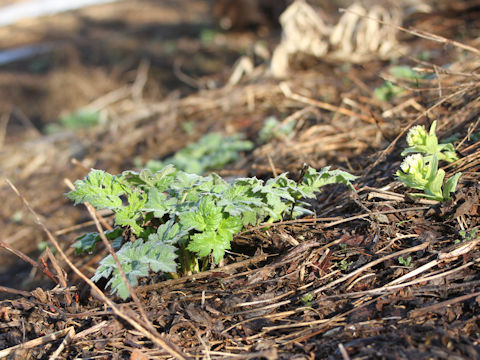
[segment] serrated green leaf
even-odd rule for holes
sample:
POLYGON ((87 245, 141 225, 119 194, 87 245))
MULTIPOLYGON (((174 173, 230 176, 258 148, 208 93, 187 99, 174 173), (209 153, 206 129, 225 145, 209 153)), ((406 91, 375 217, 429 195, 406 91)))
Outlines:
POLYGON ((227 233, 221 234, 214 231, 207 231, 205 232, 199 233, 192 236, 192 240, 189 244, 187 248, 188 250, 196 253, 198 257, 203 257, 208 256, 211 252, 214 259, 215 263, 219 263, 225 252, 225 250, 230 249, 230 243, 231 239, 227 233))
POLYGON ((101 170, 92 169, 88 175, 82 180, 78 180, 74 183, 75 189, 65 195, 70 199, 74 200, 75 204, 88 202, 97 209, 111 209, 113 210, 119 208, 122 204, 121 196, 125 194, 125 189, 115 176, 113 176, 101 170))
POLYGON ((234 235, 239 232, 242 228, 243 227, 242 223, 240 219, 235 217, 231 217, 223 219, 222 220, 217 229, 218 232, 223 236, 227 236, 226 234, 234 235))
POLYGON ((100 240, 99 235, 99 234, 95 232, 93 233, 88 233, 84 234, 77 238, 75 243, 71 246, 75 249, 75 253, 78 254, 85 252, 91 253, 92 252, 94 248, 96 243, 100 240))
POLYGON ((346 185, 349 189, 354 190, 352 183, 357 177, 347 172, 340 170, 332 170, 328 167, 322 168, 320 172, 318 172, 314 169, 310 167, 306 172, 300 188, 304 194, 308 197, 312 197, 314 192, 318 192, 321 187, 330 184, 335 183, 342 184, 346 185))
POLYGON ((193 228, 199 231, 210 231, 216 229, 220 223, 222 219, 222 212, 221 208, 217 207, 213 201, 207 199, 203 199, 199 205, 198 210, 180 214, 180 222, 183 227, 188 228, 193 228))
POLYGON ((249 141, 244 141, 238 136, 223 136, 217 133, 211 133, 200 138, 198 142, 189 144, 184 148, 176 152, 175 155, 162 161, 149 161, 146 166, 153 170, 157 170, 168 164, 173 164, 176 168, 188 173, 201 174, 209 170, 218 169, 231 162, 238 161, 241 151, 247 151, 253 148, 253 144, 249 141))
POLYGON ((153 212, 154 217, 161 219, 165 214, 169 213, 174 206, 175 206, 176 200, 172 198, 167 199, 167 195, 162 192, 155 187, 151 187, 148 191, 147 200, 144 207, 141 210, 145 212, 153 212))
MULTIPOLYGON (((158 241, 149 241, 145 243, 140 239, 133 242, 126 243, 116 254, 131 286, 136 286, 138 283, 138 277, 143 277, 148 276, 150 270, 156 272, 162 271, 165 272, 176 272, 176 266, 175 260, 177 256, 175 247, 158 241)), ((124 299, 130 295, 127 287, 124 283, 119 271, 112 256, 110 255, 101 261, 100 265, 91 281, 97 281, 102 277, 107 278, 113 276, 107 284, 112 290, 112 294, 116 293, 124 299)))
POLYGON ((169 188, 169 187, 174 180, 175 179, 175 175, 177 171, 173 165, 167 165, 162 169, 153 173, 149 169, 145 169, 141 171, 140 175, 140 179, 142 179, 145 183, 151 187, 154 187, 161 191, 164 191, 169 188))
POLYGON ((125 226, 129 226, 132 230, 135 235, 140 235, 144 229, 138 224, 138 222, 142 215, 142 210, 145 206, 146 200, 143 194, 137 191, 135 191, 130 193, 128 197, 128 204, 116 210, 115 223, 116 225, 125 226))
POLYGON ((155 234, 150 234, 148 238, 149 241, 158 241, 164 244, 174 244, 178 242, 182 242, 184 238, 188 236, 190 228, 185 229, 181 229, 179 223, 177 223, 173 220, 171 220, 166 223, 159 226, 155 234))

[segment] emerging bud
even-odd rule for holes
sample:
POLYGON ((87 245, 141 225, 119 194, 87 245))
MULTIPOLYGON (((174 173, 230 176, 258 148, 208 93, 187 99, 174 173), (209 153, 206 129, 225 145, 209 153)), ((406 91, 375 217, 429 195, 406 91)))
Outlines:
POLYGON ((409 131, 406 139, 408 146, 422 145, 426 145, 426 142, 428 134, 424 126, 419 125, 412 127, 409 131))
POLYGON ((423 156, 420 154, 413 154, 406 157, 400 166, 402 171, 406 174, 423 174, 425 165, 423 156))

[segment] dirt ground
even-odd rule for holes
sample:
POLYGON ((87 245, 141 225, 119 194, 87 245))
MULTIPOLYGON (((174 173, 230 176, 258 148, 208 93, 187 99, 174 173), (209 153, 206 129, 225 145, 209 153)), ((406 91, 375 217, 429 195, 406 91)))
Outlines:
MULTIPOLYGON (((0 65, 0 230, 0 357, 42 359, 58 358, 143 359, 480 359, 480 281, 478 257, 479 195, 480 3, 476 1, 440 2, 428 12, 408 12, 401 25, 417 33, 398 31, 398 43, 405 51, 402 57, 351 62, 347 58, 309 57, 291 60, 287 76, 279 80, 269 73, 270 57, 262 58, 260 49, 271 54, 281 40, 281 28, 262 26, 222 30, 213 17, 209 0, 132 0, 87 8, 0 28, 0 48, 7 49, 42 44, 41 54, 0 65), (76 181, 94 167, 115 174, 173 154, 208 132, 242 133, 254 143, 254 150, 244 153, 241 160, 216 171, 223 176, 269 178, 286 171, 295 179, 305 163, 317 169, 326 166, 343 169, 357 176, 354 193, 334 184, 312 201, 313 216, 250 228, 236 235, 222 267, 162 282, 155 276, 143 280, 136 290, 138 301, 122 301, 105 290, 106 299, 91 290, 57 252, 50 254, 48 229, 74 265, 90 278, 107 250, 98 248, 93 255, 76 256, 71 246, 77 237, 96 228, 85 207, 75 206, 63 195, 70 190, 64 180, 76 181), (408 196, 413 192, 394 177, 402 162, 407 130, 414 125, 429 126, 436 120, 438 138, 452 140, 460 160, 440 163, 448 178, 461 171, 462 175, 450 201, 438 202, 408 196), (79 129, 59 127, 59 118, 84 106, 100 112, 99 125, 79 129), (257 137, 266 120, 273 117, 284 124, 295 123, 290 132, 261 144, 257 137), (251 58, 254 69, 233 84, 229 82, 241 56, 251 58), (402 65, 423 74, 414 80, 395 78, 389 69, 402 65), (402 87, 403 92, 380 99, 375 91, 389 81, 402 87), (39 217, 35 219, 6 181, 12 182, 39 217)), ((333 0, 322 10, 329 24, 340 19, 333 0)), ((100 213, 106 225, 114 223, 111 214, 100 213)))

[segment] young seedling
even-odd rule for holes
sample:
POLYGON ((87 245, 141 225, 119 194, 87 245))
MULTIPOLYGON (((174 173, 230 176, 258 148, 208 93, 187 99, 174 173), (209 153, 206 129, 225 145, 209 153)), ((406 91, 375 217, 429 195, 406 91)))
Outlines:
MULTIPOLYGON (((139 277, 147 276, 150 271, 169 273, 187 273, 200 270, 199 262, 207 265, 211 261, 218 264, 230 246, 233 236, 249 225, 258 225, 261 221, 274 222, 292 213, 294 217, 309 213, 303 199, 314 198, 322 186, 333 183, 342 183, 353 189, 351 182, 357 177, 343 171, 324 168, 319 171, 312 168, 306 169, 302 182, 297 182, 288 178, 286 173, 265 182, 255 178, 238 178, 230 184, 215 174, 203 177, 177 170, 172 164, 154 173, 148 169, 139 172, 127 171, 119 175, 112 175, 100 170, 92 170, 85 179, 76 181, 74 190, 66 195, 77 203, 88 202, 98 210, 109 209, 115 214, 115 229, 106 235, 112 242, 125 241, 121 235, 127 230, 135 240, 124 242, 117 255, 131 285, 137 285, 139 277)), ((109 278, 108 285, 124 299, 129 296, 128 288, 123 282, 112 255, 104 258, 92 279, 109 278)), ((99 240, 98 234, 94 233, 81 236, 75 244, 76 250, 92 251, 99 240)))
POLYGON ((396 174, 398 179, 411 188, 424 191, 426 193, 415 193, 410 195, 416 197, 424 197, 431 200, 444 201, 449 199, 451 193, 455 191, 461 173, 457 173, 451 177, 443 184, 446 172, 442 169, 438 169, 438 164, 440 160, 444 160, 448 162, 452 162, 458 159, 453 144, 439 144, 435 131, 437 122, 434 120, 428 134, 424 126, 418 126, 412 127, 407 135, 407 144, 410 146, 402 152, 402 155, 414 153, 405 158, 396 174))
POLYGON ((457 244, 461 242, 465 242, 470 241, 476 238, 477 236, 478 228, 476 227, 469 231, 463 230, 459 231, 459 234, 462 239, 463 240, 458 239, 454 241, 456 242, 453 243, 457 244))
POLYGON ((419 154, 408 155, 401 164, 401 170, 397 170, 396 177, 406 185, 412 188, 424 191, 424 193, 414 193, 408 195, 415 197, 424 197, 431 200, 444 201, 448 200, 450 198, 450 194, 455 191, 461 173, 458 173, 451 177, 443 184, 445 173, 444 169, 438 169, 438 154, 435 153, 428 164, 426 158, 419 154))
POLYGON ((349 267, 354 263, 352 262, 348 262, 344 259, 342 259, 338 264, 339 268, 343 271, 347 271, 349 267))
POLYGON ((437 121, 434 121, 431 126, 429 132, 426 131, 425 126, 419 125, 412 127, 408 132, 406 140, 409 147, 400 154, 404 156, 411 153, 420 153, 425 154, 425 161, 429 162, 436 153, 438 161, 443 160, 448 162, 452 162, 458 160, 453 144, 449 143, 443 144, 439 144, 438 139, 435 133, 437 121))
POLYGON ((410 256, 406 258, 401 257, 403 256, 399 256, 398 259, 399 264, 404 266, 407 267, 412 267, 413 265, 411 261, 413 261, 412 260, 411 256, 410 256))
POLYGON ((301 300, 304 305, 308 307, 310 307, 312 306, 313 294, 311 293, 307 293, 301 297, 301 300))

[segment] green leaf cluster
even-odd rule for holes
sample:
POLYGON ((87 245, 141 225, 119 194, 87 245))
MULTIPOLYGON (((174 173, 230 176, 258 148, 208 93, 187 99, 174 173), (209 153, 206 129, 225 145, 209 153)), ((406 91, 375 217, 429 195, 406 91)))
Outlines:
MULTIPOLYGON (((390 101, 390 100, 404 92, 405 88, 395 84, 390 81, 385 81, 383 85, 374 89, 374 93, 377 98, 382 101, 390 101)), ((400 79, 415 80, 422 77, 420 74, 413 70, 410 66, 401 65, 399 66, 393 66, 389 71, 395 78, 400 79)))
POLYGON ((242 140, 239 135, 231 136, 223 136, 218 133, 211 133, 200 138, 198 142, 189 144, 184 148, 178 151, 172 156, 162 161, 154 160, 147 162, 146 167, 153 171, 160 170, 170 163, 178 169, 193 174, 203 174, 208 171, 221 168, 225 165, 239 160, 241 152, 253 149, 253 142, 242 140))
POLYGON ((419 125, 412 127, 408 132, 406 140, 409 147, 404 150, 400 155, 404 156, 411 153, 421 153, 426 155, 425 159, 427 162, 431 161, 432 157, 436 154, 439 161, 442 160, 449 162, 449 163, 458 160, 453 144, 449 143, 439 144, 435 131, 436 129, 437 121, 434 121, 431 126, 429 132, 426 131, 425 126, 419 125))
POLYGON ((451 193, 455 191, 461 173, 457 173, 451 177, 444 183, 445 171, 438 168, 440 159, 450 162, 455 161, 457 158, 453 144, 439 144, 435 133, 436 121, 434 121, 428 134, 424 126, 416 126, 411 129, 407 136, 407 143, 410 147, 402 152, 402 155, 413 153, 405 158, 396 174, 397 178, 406 185, 412 188, 424 191, 424 193, 415 193, 410 195, 416 197, 424 197, 428 199, 440 201, 445 201, 449 199, 451 193))
MULTIPOLYGON (((92 170, 85 179, 76 181, 75 189, 66 195, 76 203, 88 202, 98 209, 109 209, 114 212, 117 229, 106 236, 116 240, 123 230, 128 229, 137 240, 123 245, 117 254, 131 284, 136 286, 139 276, 147 276, 149 271, 177 272, 177 266, 182 271, 188 271, 193 267, 189 260, 194 257, 219 263, 230 246, 233 236, 248 225, 255 225, 261 222, 280 220, 286 214, 298 215, 307 213, 305 199, 314 198, 322 186, 332 183, 342 183, 351 188, 355 176, 340 170, 331 170, 327 167, 318 171, 312 168, 307 168, 302 181, 298 183, 288 178, 286 173, 265 182, 256 178, 238 178, 230 184, 215 174, 201 176, 178 170, 172 165, 168 165, 155 173, 146 168, 140 172, 127 171, 115 176, 100 170, 92 170)), ((111 256, 106 256, 93 278, 110 277, 109 286, 123 298, 128 297, 128 291, 111 256)), ((74 247, 86 251, 91 251, 98 240, 98 234, 86 234, 79 238, 74 247)))
POLYGON ((258 141, 263 144, 275 138, 284 138, 292 133, 296 125, 296 121, 290 121, 284 125, 273 116, 267 118, 264 123, 262 128, 260 129, 258 137, 258 141))

